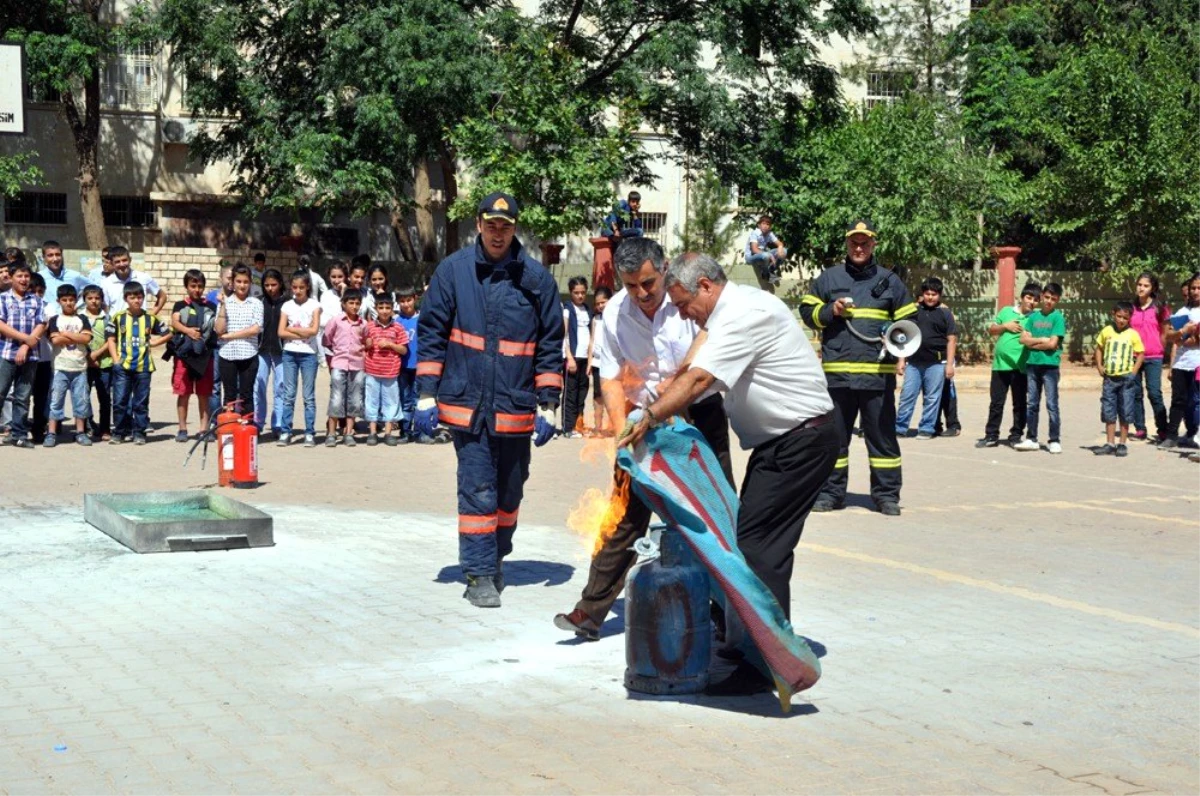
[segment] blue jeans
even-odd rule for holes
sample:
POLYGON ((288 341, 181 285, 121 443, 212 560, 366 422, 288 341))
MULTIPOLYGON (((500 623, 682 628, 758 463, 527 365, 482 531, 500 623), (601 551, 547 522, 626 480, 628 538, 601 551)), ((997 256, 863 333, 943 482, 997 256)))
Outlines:
POLYGON ((222 388, 221 380, 218 371, 218 358, 215 354, 212 358, 211 368, 213 375, 213 392, 209 400, 209 412, 210 418, 215 418, 221 411, 223 405, 221 400, 222 388))
POLYGON ((400 371, 399 380, 401 415, 402 422, 407 423, 411 420, 415 411, 418 395, 416 387, 416 370, 411 368, 405 368, 400 371))
POLYGON ((1159 436, 1165 436, 1167 429, 1167 409, 1163 398, 1162 385, 1163 359, 1146 359, 1135 378, 1135 395, 1134 414, 1132 422, 1137 431, 1147 431, 1143 397, 1143 383, 1145 396, 1149 398, 1154 416, 1156 431, 1159 436))
POLYGON ((400 419, 399 386, 397 378, 378 376, 367 374, 365 382, 365 413, 364 418, 368 421, 377 423, 395 422, 400 419))
POLYGON ((71 397, 72 419, 88 419, 91 415, 91 410, 87 370, 77 372, 57 371, 53 374, 50 400, 49 419, 57 421, 65 420, 65 405, 67 394, 71 397))
POLYGON ((1026 439, 1037 441, 1038 431, 1039 404, 1044 389, 1049 426, 1049 443, 1060 441, 1060 417, 1058 395, 1060 371, 1057 366, 1029 365, 1027 369, 1028 388, 1027 397, 1026 439))
POLYGON ((282 357, 282 379, 277 383, 280 395, 277 405, 280 414, 279 427, 283 433, 291 433, 293 420, 298 381, 303 377, 303 389, 305 434, 315 434, 316 411, 315 390, 318 365, 318 356, 314 354, 305 354, 284 350, 282 357))
POLYGON ((24 439, 28 434, 28 407, 33 385, 37 363, 28 361, 22 365, 18 365, 13 361, 0 358, 0 403, 11 394, 12 400, 12 412, 10 424, 10 434, 13 439, 24 439))
POLYGON ((786 250, 779 248, 769 251, 761 251, 746 257, 746 262, 754 267, 761 277, 765 279, 779 274, 778 262, 786 256, 786 250))
POLYGON ((919 393, 924 393, 921 416, 918 427, 919 432, 933 434, 940 410, 942 393, 945 382, 945 362, 934 362, 932 363, 907 363, 896 419, 896 434, 901 435, 907 434, 919 393))
POLYGON ((274 391, 273 411, 271 413, 271 430, 278 431, 283 430, 280 402, 281 384, 284 376, 282 355, 260 353, 254 391, 255 423, 260 430, 265 427, 268 403, 267 398, 268 384, 274 391))
POLYGON ((114 434, 124 437, 133 434, 144 435, 148 429, 149 417, 149 400, 152 372, 138 372, 126 369, 115 364, 112 371, 114 416, 114 434))

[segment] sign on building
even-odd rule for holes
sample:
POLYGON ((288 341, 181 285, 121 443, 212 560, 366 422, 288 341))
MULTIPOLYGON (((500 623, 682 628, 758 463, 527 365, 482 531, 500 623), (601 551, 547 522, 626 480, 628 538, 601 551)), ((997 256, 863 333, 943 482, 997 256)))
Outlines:
POLYGON ((0 134, 25 135, 25 110, 24 106, 25 90, 24 51, 22 44, 7 42, 0 42, 0 134))

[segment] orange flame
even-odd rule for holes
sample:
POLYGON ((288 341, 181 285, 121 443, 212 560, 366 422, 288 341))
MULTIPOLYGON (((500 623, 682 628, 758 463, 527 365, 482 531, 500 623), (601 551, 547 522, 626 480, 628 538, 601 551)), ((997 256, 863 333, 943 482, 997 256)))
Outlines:
POLYGON ((617 474, 611 493, 607 494, 600 489, 588 488, 581 496, 577 504, 567 518, 567 526, 590 541, 593 556, 600 552, 606 542, 615 533, 618 524, 624 515, 628 504, 630 492, 630 480, 627 474, 622 472, 617 474))

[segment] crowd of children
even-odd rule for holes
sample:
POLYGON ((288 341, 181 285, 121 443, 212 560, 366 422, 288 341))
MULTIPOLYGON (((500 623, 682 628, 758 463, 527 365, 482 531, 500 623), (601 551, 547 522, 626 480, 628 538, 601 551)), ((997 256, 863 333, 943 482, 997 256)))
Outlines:
MULTIPOLYGON (((317 445, 316 381, 322 363, 331 375, 324 445, 357 445, 356 423, 366 423, 366 445, 449 442, 449 434, 419 435, 410 424, 416 405, 418 293, 415 287, 391 288, 387 270, 364 255, 330 266, 326 282, 303 255, 289 280, 257 254, 253 266, 222 265, 219 286, 209 290, 204 274, 195 268, 184 275, 185 297, 174 304, 166 324, 156 317, 168 298, 151 276, 134 270, 124 247, 105 249, 102 266, 85 275, 64 268, 61 245, 49 240, 42 247, 43 267, 35 273, 19 249, 8 249, 0 266, 0 445, 56 447, 63 441, 145 444, 149 427, 149 394, 156 358, 172 360, 171 383, 177 410, 177 442, 185 442, 206 429, 222 403, 233 403, 282 446, 301 441, 307 448, 317 445), (303 399, 303 433, 293 428, 297 398, 303 399), (189 426, 189 403, 195 395, 197 426, 189 426)), ((1102 380, 1100 404, 1107 442, 1093 450, 1099 455, 1127 456, 1131 439, 1155 442, 1161 447, 1196 451, 1200 408, 1200 273, 1184 282, 1182 308, 1172 312, 1153 273, 1138 277, 1135 296, 1112 307, 1112 322, 1096 335, 1092 358, 1102 380), (1169 408, 1163 398, 1164 369, 1172 385, 1169 408), (1150 433, 1143 404, 1149 399, 1155 430, 1150 433)), ((1012 421, 1003 442, 1017 451, 1062 453, 1058 390, 1066 321, 1058 307, 1062 286, 1025 284, 1015 306, 1001 308, 987 330, 995 340, 988 411, 979 449, 1000 446, 1005 403, 1011 395, 1012 421), (1045 445, 1039 439, 1042 400, 1047 414, 1045 445)), ((897 366, 903 384, 896 420, 897 434, 907 436, 919 396, 924 395, 916 439, 959 434, 954 385, 957 331, 954 315, 942 302, 943 282, 931 277, 922 284, 917 323, 923 336, 920 347, 897 366)), ((594 327, 613 291, 597 286, 589 307, 587 279, 574 277, 563 306, 565 375, 561 436, 611 435, 593 357, 594 327), (585 422, 589 389, 593 398, 593 423, 585 422)))

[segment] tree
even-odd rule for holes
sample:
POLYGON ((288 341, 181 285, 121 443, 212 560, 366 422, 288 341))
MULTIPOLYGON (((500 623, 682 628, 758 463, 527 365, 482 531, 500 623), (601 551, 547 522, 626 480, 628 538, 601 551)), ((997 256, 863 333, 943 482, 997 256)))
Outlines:
POLYGON ((99 249, 107 244, 102 208, 98 152, 100 137, 100 75, 103 59, 124 43, 135 43, 143 33, 138 28, 117 26, 114 20, 101 18, 103 0, 40 0, 36 2, 11 2, 0 5, 0 37, 25 43, 27 67, 31 84, 49 95, 59 97, 59 108, 67 122, 74 144, 83 220, 88 248, 99 249))
POLYGON ((1200 107, 1200 88, 1192 68, 1200 34, 1200 3, 1153 0, 1143 3, 1027 0, 993 7, 971 18, 964 106, 968 134, 1002 151, 1027 182, 1025 200, 1011 219, 1012 241, 1074 262, 1099 264, 1121 278, 1145 268, 1182 272, 1192 268, 1200 255, 1200 136, 1195 123, 1200 107))
POLYGON ((880 242, 877 255, 884 263, 909 266, 962 263, 973 258, 978 248, 978 217, 1003 218, 1018 189, 1016 175, 1004 168, 1003 159, 977 154, 963 147, 959 117, 945 102, 914 94, 863 114, 849 116, 840 126, 816 125, 797 131, 777 131, 778 154, 758 183, 756 203, 774 210, 776 224, 794 252, 813 262, 830 263, 844 256, 843 235, 846 224, 856 217, 870 217, 879 228, 880 242))
POLYGON ((889 0, 876 7, 879 23, 876 31, 867 39, 868 54, 854 62, 846 71, 849 76, 862 83, 873 70, 902 74, 909 77, 912 88, 929 97, 942 96, 955 93, 961 78, 962 64, 961 51, 956 45, 958 28, 964 17, 963 3, 956 0, 889 0))
POLYGON ((12 197, 19 193, 23 186, 36 185, 42 182, 44 175, 40 168, 33 164, 32 160, 37 157, 37 153, 30 151, 7 156, 0 156, 0 197, 12 197))
POLYGON ((508 20, 511 39, 500 48, 497 98, 487 111, 462 121, 451 133, 451 141, 472 172, 470 187, 451 212, 455 218, 472 218, 479 201, 494 189, 511 192, 522 205, 521 225, 539 238, 548 239, 594 225, 611 199, 613 185, 626 180, 645 185, 652 179, 645 167, 647 156, 635 134, 642 119, 635 104, 619 98, 614 102, 574 91, 581 79, 581 61, 547 35, 547 28, 515 17, 508 20))
POLYGON ((230 188, 243 197, 252 210, 316 208, 364 215, 382 207, 390 212, 392 228, 405 259, 429 261, 438 256, 430 199, 430 162, 443 169, 450 202, 456 189, 454 154, 447 141, 445 131, 483 104, 496 73, 490 46, 481 33, 481 5, 473 0, 163 0, 154 19, 187 81, 187 100, 195 112, 213 121, 190 142, 194 154, 207 161, 228 159, 237 175, 230 188), (411 239, 408 212, 415 211, 418 239, 411 239))
POLYGON ((687 217, 682 231, 675 229, 680 238, 680 248, 675 254, 686 252, 701 252, 720 260, 727 258, 739 234, 738 226, 730 220, 732 193, 722 185, 715 171, 706 168, 688 187, 688 202, 687 217))

